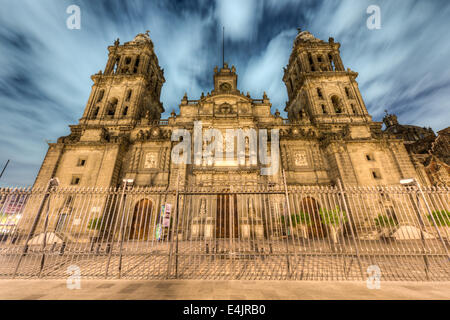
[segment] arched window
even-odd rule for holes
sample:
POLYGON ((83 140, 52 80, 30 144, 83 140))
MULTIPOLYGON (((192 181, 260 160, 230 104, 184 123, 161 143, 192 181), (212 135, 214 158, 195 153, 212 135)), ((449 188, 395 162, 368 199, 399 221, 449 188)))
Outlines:
POLYGON ((348 99, 352 99, 352 96, 349 88, 347 87, 345 87, 345 92, 348 99))
POLYGON ((125 116, 127 115, 128 111, 128 106, 126 106, 123 111, 122 115, 125 116))
POLYGON ((125 101, 130 101, 131 95, 132 95, 132 91, 133 90, 129 89, 126 94, 126 98, 125 101))
POLYGON ((140 57, 138 55, 137 58, 136 58, 134 67, 133 72, 136 73, 137 73, 140 61, 140 57))
POLYGON ((120 60, 120 57, 117 57, 115 62, 113 70, 115 74, 116 73, 118 72, 118 68, 120 60))
POLYGON ((91 117, 93 118, 91 119, 96 119, 98 115, 100 107, 99 109, 99 107, 95 107, 91 117))
POLYGON ((343 112, 342 104, 340 98, 337 96, 332 96, 331 100, 333 105, 333 107, 335 111, 335 113, 340 114, 343 112))
POLYGON ((131 57, 126 57, 124 63, 125 64, 122 69, 122 73, 128 73, 131 69, 130 70, 131 57))
POLYGON ((113 117, 115 114, 117 106, 118 100, 116 98, 112 98, 108 104, 106 115, 110 117, 113 117))
POLYGON ((351 104, 351 107, 353 114, 357 114, 356 109, 354 104, 351 104))
POLYGON ((104 89, 100 90, 99 95, 98 93, 97 103, 102 101, 104 96, 104 90, 102 90, 104 89))
POLYGON ((319 98, 319 99, 323 99, 323 95, 321 89, 319 88, 317 88, 317 94, 319 98))
POLYGON ((323 114, 327 114, 326 108, 324 104, 321 105, 322 111, 323 114))
POLYGON ((335 65, 334 63, 332 54, 330 54, 332 53, 328 54, 328 58, 330 63, 330 66, 332 71, 335 70, 335 65))
POLYGON ((314 72, 315 70, 315 68, 311 53, 308 53, 308 58, 311 70, 312 71, 314 72))

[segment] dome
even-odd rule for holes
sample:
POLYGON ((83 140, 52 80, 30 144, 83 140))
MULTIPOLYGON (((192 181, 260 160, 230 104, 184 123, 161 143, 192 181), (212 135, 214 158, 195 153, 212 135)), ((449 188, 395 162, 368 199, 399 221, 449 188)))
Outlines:
POLYGON ((323 42, 322 40, 318 39, 312 35, 309 31, 303 31, 299 32, 295 40, 295 43, 302 42, 323 42))
POLYGON ((298 34, 296 39, 300 40, 304 42, 319 42, 322 41, 318 39, 311 34, 311 32, 307 31, 303 31, 298 34))
POLYGON ((147 33, 140 33, 137 35, 135 37, 130 43, 141 44, 149 43, 152 44, 152 42, 149 36, 149 31, 145 32, 147 33))

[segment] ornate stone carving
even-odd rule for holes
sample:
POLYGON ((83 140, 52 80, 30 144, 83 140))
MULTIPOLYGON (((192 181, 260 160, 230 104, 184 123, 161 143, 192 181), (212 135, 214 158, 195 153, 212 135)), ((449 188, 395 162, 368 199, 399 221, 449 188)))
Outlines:
POLYGON ((157 168, 157 164, 158 154, 154 152, 149 152, 145 154, 144 161, 144 168, 146 169, 150 169, 157 168))
POLYGON ((307 152, 304 150, 300 150, 302 151, 296 151, 294 154, 294 165, 298 167, 308 167, 308 165, 307 152))

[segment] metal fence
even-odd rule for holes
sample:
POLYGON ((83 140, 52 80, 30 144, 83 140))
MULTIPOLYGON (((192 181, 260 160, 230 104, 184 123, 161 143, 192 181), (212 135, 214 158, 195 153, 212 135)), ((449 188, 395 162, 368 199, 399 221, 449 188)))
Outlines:
POLYGON ((450 238, 449 188, 422 188, 415 186, 345 188, 341 186, 315 187, 276 185, 257 186, 191 187, 170 189, 157 187, 130 187, 105 189, 89 188, 62 188, 50 185, 47 189, 0 189, 0 278, 65 278, 74 270, 79 270, 83 278, 167 279, 264 279, 323 280, 365 280, 372 275, 383 280, 450 280, 449 240, 450 238))

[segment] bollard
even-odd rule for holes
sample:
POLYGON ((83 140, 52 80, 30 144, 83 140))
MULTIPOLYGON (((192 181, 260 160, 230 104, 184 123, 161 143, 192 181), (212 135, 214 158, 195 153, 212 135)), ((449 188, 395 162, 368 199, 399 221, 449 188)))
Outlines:
POLYGON ((14 244, 15 244, 18 238, 18 236, 19 235, 15 234, 14 235, 12 238, 11 243, 14 244))
POLYGON ((24 257, 27 253, 29 248, 29 246, 27 243, 24 247, 23 254, 24 257))
POLYGON ((63 255, 65 250, 66 244, 66 242, 63 242, 61 246, 59 255, 63 255))

